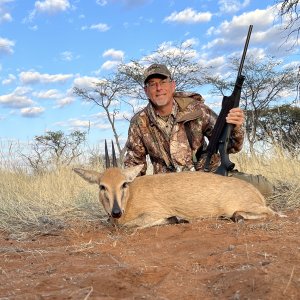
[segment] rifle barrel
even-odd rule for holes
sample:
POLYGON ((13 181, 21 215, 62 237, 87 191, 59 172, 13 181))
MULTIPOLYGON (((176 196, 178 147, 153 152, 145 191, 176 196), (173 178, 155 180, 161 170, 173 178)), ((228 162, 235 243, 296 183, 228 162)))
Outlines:
POLYGON ((244 63, 245 58, 246 56, 247 50, 249 43, 252 30, 253 26, 254 25, 249 25, 248 33, 247 36, 243 52, 240 64, 238 74, 238 78, 241 75, 244 63))

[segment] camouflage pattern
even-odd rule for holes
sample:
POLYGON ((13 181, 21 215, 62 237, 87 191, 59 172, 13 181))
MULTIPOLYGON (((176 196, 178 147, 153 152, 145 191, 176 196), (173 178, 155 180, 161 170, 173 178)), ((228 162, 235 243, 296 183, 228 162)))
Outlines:
MULTIPOLYGON (((194 93, 176 92, 174 95, 174 105, 173 110, 168 119, 159 117, 155 112, 150 102, 147 106, 133 117, 130 124, 126 146, 126 153, 124 163, 125 168, 143 163, 144 167, 141 172, 141 176, 145 174, 147 169, 147 163, 146 156, 149 155, 153 168, 153 173, 160 173, 190 170, 203 170, 205 158, 205 153, 197 163, 195 160, 195 156, 198 149, 205 144, 205 137, 210 138, 217 116, 209 107, 204 104, 204 100, 201 95, 194 93), (192 138, 192 148, 190 146, 184 126, 185 122, 190 122, 190 130, 192 138)), ((236 153, 242 149, 244 137, 244 132, 241 128, 237 130, 233 129, 231 139, 231 146, 228 153, 236 153)), ((218 155, 214 155, 211 165, 212 171, 216 169, 220 161, 218 155)))

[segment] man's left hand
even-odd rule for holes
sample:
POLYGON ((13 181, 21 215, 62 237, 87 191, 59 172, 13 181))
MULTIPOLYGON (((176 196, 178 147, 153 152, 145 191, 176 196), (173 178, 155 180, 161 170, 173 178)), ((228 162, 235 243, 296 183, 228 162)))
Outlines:
POLYGON ((244 124, 245 118, 244 119, 244 114, 243 110, 239 107, 235 108, 232 108, 229 112, 226 118, 226 122, 230 124, 236 125, 236 127, 240 127, 244 124))

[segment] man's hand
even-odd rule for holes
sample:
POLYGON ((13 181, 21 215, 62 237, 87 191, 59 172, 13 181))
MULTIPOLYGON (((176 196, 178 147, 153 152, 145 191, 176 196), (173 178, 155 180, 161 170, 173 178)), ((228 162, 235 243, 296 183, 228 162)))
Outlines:
POLYGON ((226 118, 226 122, 230 124, 236 125, 236 128, 240 128, 243 125, 245 120, 244 116, 244 112, 243 111, 240 107, 235 107, 237 108, 232 108, 229 112, 226 118))

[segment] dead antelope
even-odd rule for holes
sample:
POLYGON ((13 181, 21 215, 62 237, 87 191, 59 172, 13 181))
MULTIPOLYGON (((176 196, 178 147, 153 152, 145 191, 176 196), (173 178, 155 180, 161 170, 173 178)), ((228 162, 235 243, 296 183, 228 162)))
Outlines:
POLYGON ((137 177, 143 166, 139 165, 125 169, 116 167, 116 159, 113 157, 114 167, 109 168, 109 160, 106 146, 106 170, 102 173, 77 168, 73 170, 87 181, 99 185, 99 198, 105 210, 115 223, 129 227, 146 227, 183 221, 187 222, 198 218, 209 217, 221 217, 231 218, 258 219, 277 214, 270 208, 266 206, 265 200, 261 193, 251 184, 235 178, 222 176, 210 173, 200 172, 186 172, 149 175, 137 177))

